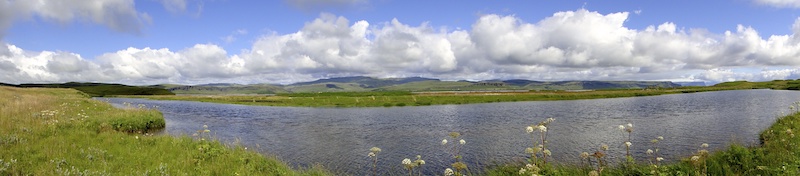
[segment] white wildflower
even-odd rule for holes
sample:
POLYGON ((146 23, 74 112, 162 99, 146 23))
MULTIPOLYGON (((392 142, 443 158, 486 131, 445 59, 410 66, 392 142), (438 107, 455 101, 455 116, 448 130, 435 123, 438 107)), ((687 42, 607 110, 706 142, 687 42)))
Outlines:
POLYGON ((704 143, 702 144, 701 145, 702 148, 707 148, 708 146, 708 144, 706 143, 704 143))
POLYGON ((649 148, 646 152, 646 154, 651 155, 655 152, 654 151, 650 149, 649 148))
POLYGON ((658 161, 662 161, 665 159, 661 157, 657 157, 656 160, 658 161))
POLYGON ((443 144, 441 145, 446 145, 448 141, 445 139, 443 139, 441 143, 443 144))
POLYGON ((587 159, 589 157, 589 153, 587 152, 582 152, 580 155, 581 158, 583 159, 587 159))
POLYGON ((464 145, 466 143, 464 139, 462 139, 458 142, 462 145, 464 145))
POLYGON ((625 126, 624 125, 620 125, 619 124, 618 129, 624 131, 625 130, 625 126))
POLYGON ((444 175, 447 176, 452 176, 454 173, 452 169, 450 168, 446 168, 444 172, 444 175))
POLYGON ((411 164, 411 160, 407 158, 406 158, 402 160, 402 164, 405 165, 410 165, 411 164))
POLYGON ((376 156, 374 152, 369 152, 368 155, 370 157, 375 157, 376 156))
POLYGON ((552 155, 551 154, 550 150, 546 149, 542 152, 546 155, 548 156, 552 155))
POLYGON ((629 142, 625 142, 626 147, 631 147, 632 143, 628 141, 629 142))
POLYGON ((627 125, 630 129, 631 128, 633 127, 632 123, 628 123, 627 125))
POLYGON ((658 136, 657 139, 660 140, 664 140, 664 137, 662 136, 658 136))
POLYGON ((377 147, 373 147, 369 150, 374 153, 377 153, 381 152, 381 149, 377 147))
POLYGON ((701 158, 698 156, 692 156, 691 159, 691 161, 695 161, 695 162, 699 160, 701 158))
POLYGON ((532 133, 534 130, 535 129, 531 126, 527 126, 529 127, 526 127, 526 132, 528 133, 532 133))
POLYGON ((540 132, 546 132, 547 131, 547 127, 543 125, 539 125, 538 128, 540 132))

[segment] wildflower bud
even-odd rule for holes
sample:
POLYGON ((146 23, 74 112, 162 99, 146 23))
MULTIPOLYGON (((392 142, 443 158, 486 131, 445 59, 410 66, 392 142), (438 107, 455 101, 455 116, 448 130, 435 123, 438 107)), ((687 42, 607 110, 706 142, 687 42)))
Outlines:
POLYGON ((661 157, 657 157, 656 160, 658 161, 662 161, 665 159, 661 157))
POLYGON ((599 174, 596 170, 592 170, 591 173, 590 171, 588 175, 591 176, 599 176, 599 174))
POLYGON ((466 143, 464 139, 462 139, 458 142, 462 145, 464 145, 466 143))
POLYGON ((581 158, 583 159, 587 159, 589 156, 588 152, 582 152, 580 155, 581 158))
POLYGON ((630 129, 631 128, 633 127, 632 123, 628 123, 627 125, 630 129))
POLYGON ((537 165, 532 164, 526 164, 525 168, 529 169, 530 170, 536 170, 539 168, 535 166, 537 165))
POLYGON ((441 145, 446 145, 448 141, 445 139, 443 139, 441 143, 443 144, 441 145))
POLYGON ((531 126, 527 126, 529 127, 526 127, 526 132, 528 133, 532 133, 534 130, 535 129, 531 126))
POLYGON ((619 124, 618 129, 624 131, 625 129, 626 128, 622 125, 620 125, 619 124))
POLYGON ((530 148, 526 148, 525 151, 525 153, 530 154, 534 154, 535 153, 534 149, 529 147, 530 148))
POLYGON ((419 160, 419 165, 424 165, 425 163, 425 161, 423 160, 419 160))
POLYGON ((206 129, 209 127, 207 125, 203 125, 203 128, 206 129))
POLYGON ((601 147, 601 149, 605 151, 608 150, 609 146, 605 144, 602 144, 601 147))
POLYGON ((377 147, 373 147, 369 150, 374 153, 377 153, 381 152, 381 149, 377 147))
POLYGON ((658 136, 657 139, 660 140, 664 140, 664 137, 660 136, 658 136))

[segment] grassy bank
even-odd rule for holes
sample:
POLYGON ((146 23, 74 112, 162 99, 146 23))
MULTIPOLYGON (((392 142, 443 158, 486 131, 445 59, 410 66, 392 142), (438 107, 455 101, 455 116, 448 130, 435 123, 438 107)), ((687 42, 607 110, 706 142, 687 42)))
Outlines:
MULTIPOLYGON (((740 144, 733 144, 722 151, 710 152, 702 145, 697 145, 697 150, 691 156, 687 156, 680 161, 674 163, 658 164, 656 156, 649 155, 644 162, 635 162, 632 157, 625 161, 615 161, 619 164, 602 166, 600 175, 800 175, 800 137, 796 136, 794 131, 800 128, 800 113, 795 113, 778 119, 774 124, 760 134, 761 144, 756 146, 744 146, 740 144)), ((590 175, 599 170, 595 154, 590 154, 581 165, 557 165, 537 163, 536 173, 542 175, 590 175)), ((487 168, 486 175, 495 175, 499 176, 510 175, 520 175, 521 169, 526 168, 526 163, 512 163, 487 168)), ((526 169, 526 175, 530 175, 532 169, 526 169)), ((635 158, 636 161, 641 161, 643 158, 635 158)), ((634 144, 638 145, 648 145, 646 144, 634 144)), ((602 152, 602 148, 597 150, 602 152)), ((661 146, 665 148, 670 146, 661 146)))
POLYGON ((541 91, 519 92, 425 92, 421 93, 401 92, 348 92, 326 93, 314 93, 280 94, 276 96, 250 95, 206 95, 184 96, 124 96, 126 97, 143 98, 161 100, 171 100, 194 101, 249 105, 278 106, 323 107, 381 107, 404 106, 418 106, 452 104, 490 103, 497 102, 532 101, 571 100, 646 96, 726 90, 745 89, 750 89, 750 87, 737 86, 735 87, 691 87, 667 89, 635 89, 613 90, 579 91, 541 91))
POLYGON ((279 94, 275 96, 253 95, 204 95, 182 96, 166 95, 144 96, 124 96, 126 97, 143 98, 161 100, 175 100, 208 102, 251 105, 274 106, 326 107, 381 107, 404 106, 418 106, 452 104, 490 103, 497 102, 532 101, 573 100, 646 96, 728 90, 753 89, 771 89, 794 90, 800 89, 800 80, 777 80, 766 82, 729 82, 707 87, 692 87, 649 89, 627 89, 583 91, 540 91, 518 92, 420 92, 416 93, 400 91, 356 92, 304 93, 295 93, 279 94))
POLYGON ((84 93, 71 89, 17 88, 0 86, 0 175, 189 175, 327 175, 323 169, 295 170, 273 157, 262 155, 238 145, 225 145, 215 140, 209 134, 214 131, 212 123, 207 129, 198 126, 199 136, 193 137, 151 136, 146 132, 164 128, 164 120, 160 112, 137 105, 131 105, 125 109, 115 108, 106 103, 90 99, 84 93))

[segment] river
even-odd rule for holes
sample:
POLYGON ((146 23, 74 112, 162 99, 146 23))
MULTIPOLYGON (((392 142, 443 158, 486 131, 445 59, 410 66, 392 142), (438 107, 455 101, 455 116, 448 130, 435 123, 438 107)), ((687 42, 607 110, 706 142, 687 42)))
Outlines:
POLYGON ((733 142, 748 145, 758 144, 758 133, 772 124, 794 101, 800 101, 800 91, 766 90, 725 91, 624 98, 584 100, 516 102, 458 105, 444 105, 413 107, 342 108, 269 107, 178 101, 166 101, 120 98, 98 98, 119 106, 126 102, 154 107, 162 111, 167 122, 166 133, 173 135, 190 135, 207 124, 212 135, 227 143, 238 140, 247 147, 269 155, 274 155, 295 167, 306 167, 317 163, 338 174, 363 175, 371 168, 372 161, 367 155, 371 147, 379 147, 379 169, 383 172, 398 173, 402 171, 401 161, 405 158, 414 159, 419 154, 426 163, 422 168, 425 175, 439 174, 453 162, 440 142, 452 131, 460 132, 466 142, 462 149, 463 158, 472 172, 479 172, 487 165, 525 160, 524 148, 533 146, 530 135, 526 133, 525 127, 551 117, 556 119, 548 128, 548 146, 556 163, 573 164, 580 163, 579 153, 596 151, 601 144, 609 144, 610 161, 618 161, 626 154, 623 142, 627 137, 616 127, 629 123, 633 124, 632 141, 632 154, 638 161, 646 162, 645 150, 655 147, 649 142, 658 136, 666 138, 659 143, 660 154, 669 162, 691 155, 703 143, 709 143, 711 152, 723 149, 733 142))

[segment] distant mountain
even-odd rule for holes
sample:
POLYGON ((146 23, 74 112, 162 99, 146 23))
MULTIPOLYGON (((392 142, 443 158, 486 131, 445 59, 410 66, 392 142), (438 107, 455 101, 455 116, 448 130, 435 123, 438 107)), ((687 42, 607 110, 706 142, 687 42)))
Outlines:
POLYGON ((362 76, 356 76, 352 77, 340 77, 336 78, 320 79, 315 81, 307 82, 295 83, 288 86, 299 86, 319 84, 328 83, 346 83, 357 84, 363 88, 376 88, 395 85, 408 83, 412 82, 427 81, 439 81, 438 79, 424 78, 420 77, 398 78, 386 78, 382 79, 362 76))
POLYGON ((397 78, 377 78, 362 76, 353 76, 322 79, 285 85, 259 84, 250 85, 230 84, 225 83, 196 85, 155 85, 159 88, 164 88, 176 94, 267 94, 290 93, 327 92, 355 92, 378 91, 486 91, 509 90, 586 90, 609 89, 623 89, 663 88, 680 87, 681 85, 666 81, 555 81, 551 82, 545 81, 536 81, 520 79, 475 81, 444 81, 437 79, 419 77, 397 78))

